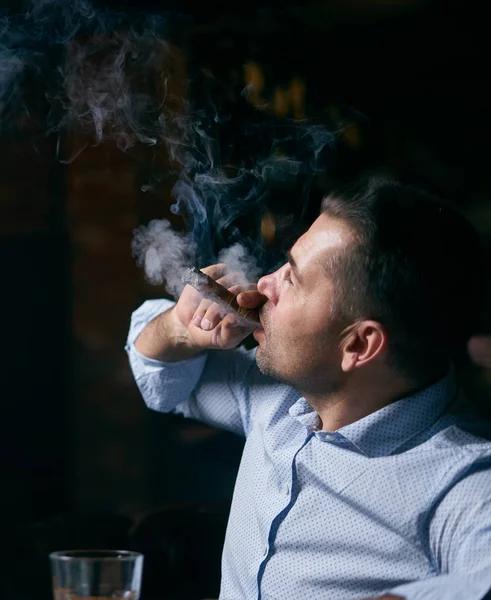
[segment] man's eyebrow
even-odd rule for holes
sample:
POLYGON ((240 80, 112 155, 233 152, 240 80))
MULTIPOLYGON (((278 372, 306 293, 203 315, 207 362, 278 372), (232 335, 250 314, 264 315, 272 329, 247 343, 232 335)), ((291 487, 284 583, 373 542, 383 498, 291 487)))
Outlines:
POLYGON ((295 275, 296 279, 300 282, 302 281, 302 278, 300 274, 298 266, 291 252, 291 250, 288 250, 286 254, 289 265, 290 264, 291 268, 295 275))

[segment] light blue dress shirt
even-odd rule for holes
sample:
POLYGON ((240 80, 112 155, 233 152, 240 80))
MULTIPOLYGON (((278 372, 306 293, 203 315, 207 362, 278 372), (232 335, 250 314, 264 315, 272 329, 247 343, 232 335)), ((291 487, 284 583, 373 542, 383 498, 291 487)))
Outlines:
POLYGON ((350 600, 380 595, 389 591, 412 600, 481 600, 491 588, 491 446, 479 420, 473 417, 458 393, 452 374, 423 391, 396 402, 334 432, 318 431, 318 416, 297 390, 262 375, 255 364, 255 350, 213 351, 187 361, 164 363, 144 357, 134 348, 134 340, 149 321, 172 305, 167 300, 146 301, 133 315, 126 348, 137 384, 147 405, 157 411, 178 413, 247 437, 236 483, 223 553, 220 600, 350 600))

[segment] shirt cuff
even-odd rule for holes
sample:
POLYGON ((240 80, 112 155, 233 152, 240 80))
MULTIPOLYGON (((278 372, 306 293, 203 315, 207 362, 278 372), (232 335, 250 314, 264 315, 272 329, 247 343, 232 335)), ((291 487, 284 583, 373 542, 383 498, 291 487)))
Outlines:
POLYGON ((149 300, 145 302, 136 310, 132 313, 126 347, 127 352, 134 343, 147 324, 159 315, 165 312, 174 306, 175 302, 165 299, 158 299, 156 300, 149 300))

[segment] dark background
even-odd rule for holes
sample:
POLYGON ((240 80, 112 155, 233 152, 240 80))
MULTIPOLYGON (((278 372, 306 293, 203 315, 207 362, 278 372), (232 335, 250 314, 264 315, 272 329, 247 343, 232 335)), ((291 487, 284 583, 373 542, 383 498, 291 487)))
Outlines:
MULTIPOLYGON (((123 348, 131 312, 145 299, 164 295, 164 289, 148 286, 130 253, 132 230, 154 218, 169 217, 171 180, 163 184, 155 194, 145 194, 140 188, 147 174, 146 150, 124 153, 109 142, 85 150, 70 166, 56 161, 56 138, 40 137, 35 125, 27 123, 21 133, 0 138, 0 227, 2 350, 0 459, 1 475, 0 516, 14 533, 76 515, 122 515, 131 520, 162 505, 228 506, 243 442, 232 435, 146 409, 133 382, 123 348)), ((98 3, 98 7, 136 11, 177 10, 185 14, 176 89, 187 90, 194 104, 210 93, 238 122, 255 114, 266 122, 308 117, 339 130, 326 173, 317 180, 319 189, 354 177, 365 169, 385 165, 419 180, 446 197, 466 213, 479 230, 488 251, 491 239, 490 99, 487 20, 477 2, 449 3, 412 0, 372 1, 316 1, 304 3, 214 2, 200 3, 98 3), (255 63, 265 80, 260 109, 239 94, 245 85, 244 65, 255 63), (294 80, 301 80, 305 90, 300 114, 283 101, 294 80), (208 79, 193 76, 204 71, 213 73, 208 79)), ((282 243, 281 217, 298 212, 295 196, 286 192, 272 196, 267 210, 278 223, 276 239, 266 240, 275 251, 282 243)), ((490 372, 475 368, 469 388, 475 393, 489 399, 490 372)), ((315 215, 317 197, 308 206, 305 223, 315 215)), ((63 142, 75 149, 81 145, 73 134, 63 142)), ((481 333, 490 328, 484 321, 481 333)))

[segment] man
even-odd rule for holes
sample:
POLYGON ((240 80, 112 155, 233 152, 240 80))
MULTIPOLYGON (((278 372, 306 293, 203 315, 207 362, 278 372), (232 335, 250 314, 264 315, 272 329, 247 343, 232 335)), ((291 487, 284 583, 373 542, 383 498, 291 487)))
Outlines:
MULTIPOLYGON (((371 178, 353 189, 325 197, 320 216, 290 250, 287 264, 238 295, 238 303, 247 308, 260 307, 261 327, 253 331, 259 346, 250 352, 236 347, 252 330, 187 286, 176 305, 166 301, 149 301, 134 313, 127 347, 135 379, 148 406, 159 411, 173 411, 246 436, 246 443, 237 479, 223 553, 221 600, 357 599, 388 594, 416 599, 479 600, 491 587, 491 445, 482 424, 459 394, 451 361, 468 341, 481 297, 481 254, 474 232, 462 218, 420 190, 386 178, 371 178)), ((235 293, 242 291, 222 264, 204 270, 235 293)))

